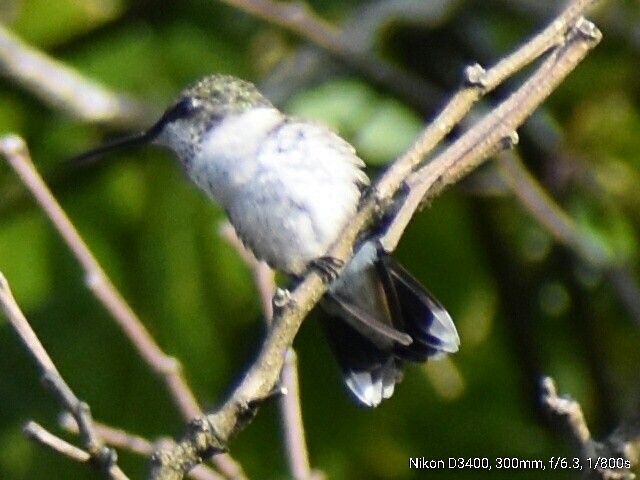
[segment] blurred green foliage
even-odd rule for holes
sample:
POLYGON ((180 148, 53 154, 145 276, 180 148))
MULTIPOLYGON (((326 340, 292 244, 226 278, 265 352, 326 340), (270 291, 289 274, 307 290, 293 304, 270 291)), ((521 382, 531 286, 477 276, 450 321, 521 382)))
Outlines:
MULTIPOLYGON (((490 167, 459 188, 454 188, 415 218, 396 255, 450 309, 462 336, 461 352, 445 362, 409 368, 394 398, 373 412, 356 408, 345 392, 327 346, 313 317, 305 323, 297 340, 303 408, 312 465, 333 478, 494 478, 495 471, 409 470, 409 458, 508 457, 544 460, 548 470, 510 472, 517 478, 577 478, 572 471, 549 471, 548 458, 575 454, 542 417, 536 399, 537 380, 542 372, 556 377, 560 390, 578 398, 596 437, 607 434, 637 402, 640 386, 640 333, 605 275, 557 244, 515 201, 490 167)), ((286 95, 280 106, 291 113, 327 122, 349 139, 375 172, 406 149, 433 112, 418 111, 354 72, 308 49, 289 33, 214 1, 6 0, 0 20, 20 37, 115 90, 136 95, 161 111, 185 85, 211 72, 231 73, 262 84, 279 70, 286 95), (286 62, 303 53, 319 60, 319 69, 300 73, 286 62), (297 89, 295 79, 303 73, 314 80, 297 89)), ((224 213, 189 184, 169 154, 150 148, 115 155, 52 187, 59 200, 112 279, 162 347, 183 362, 185 373, 203 407, 215 406, 252 359, 264 333, 257 296, 247 268, 217 232, 224 213)), ((638 13, 615 17, 610 11, 628 5, 608 2, 599 17, 605 40, 546 104, 543 121, 551 135, 523 134, 522 153, 528 165, 592 240, 601 243, 617 264, 637 272, 640 216, 638 50, 629 27, 638 13)), ((151 438, 179 435, 185 427, 161 382, 152 375, 103 309, 85 288, 81 269, 7 166, 0 167, 0 266, 34 328, 74 391, 91 405, 96 419, 151 438)), ((387 2, 312 1, 318 13, 355 30, 365 16, 374 27, 365 38, 370 48, 432 83, 444 93, 439 105, 455 90, 463 66, 472 61, 491 64, 546 23, 553 13, 526 2, 433 0, 427 9, 421 1, 387 2)), ((31 418, 56 431, 57 408, 5 320, 0 321, 0 479, 15 480, 43 478, 97 479, 97 473, 28 442, 19 430, 31 418)), ((115 134, 102 126, 83 124, 43 105, 10 79, 0 77, 0 135, 15 131, 28 141, 36 165, 46 175, 54 175, 63 160, 115 134)), ((268 405, 230 447, 251 478, 288 478, 277 408, 268 405)), ((133 478, 143 477, 147 461, 119 451, 122 467, 133 478)))

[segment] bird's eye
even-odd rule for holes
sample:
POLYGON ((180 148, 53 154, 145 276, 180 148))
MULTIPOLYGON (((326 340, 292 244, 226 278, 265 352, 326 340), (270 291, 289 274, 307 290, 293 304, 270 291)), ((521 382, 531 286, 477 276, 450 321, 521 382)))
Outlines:
POLYGON ((156 124, 146 132, 146 137, 152 139, 159 135, 167 125, 172 123, 177 120, 186 119, 197 111, 199 106, 199 102, 193 98, 189 97, 185 97, 178 102, 166 111, 156 124))
POLYGON ((185 97, 173 106, 170 110, 166 112, 165 117, 165 121, 172 121, 189 117, 192 114, 197 110, 197 102, 191 97, 185 97))

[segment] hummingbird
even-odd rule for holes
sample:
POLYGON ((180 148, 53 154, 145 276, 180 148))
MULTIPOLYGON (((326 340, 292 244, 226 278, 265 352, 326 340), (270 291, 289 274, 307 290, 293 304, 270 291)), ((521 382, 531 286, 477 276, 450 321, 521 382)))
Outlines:
POLYGON ((300 278, 311 268, 319 269, 331 282, 321 304, 325 313, 322 323, 348 389, 361 406, 374 407, 392 396, 397 383, 401 380, 406 361, 420 363, 457 351, 460 343, 456 328, 446 309, 411 275, 381 248, 374 235, 362 239, 354 248, 354 255, 339 276, 335 274, 342 262, 325 255, 356 212, 370 184, 363 162, 349 143, 323 124, 283 114, 266 99, 253 84, 232 76, 216 74, 206 77, 184 90, 155 124, 145 131, 106 144, 77 156, 76 160, 88 159, 118 148, 151 143, 167 147, 176 155, 187 175, 204 193, 223 208, 243 243, 259 259, 294 279, 300 278))

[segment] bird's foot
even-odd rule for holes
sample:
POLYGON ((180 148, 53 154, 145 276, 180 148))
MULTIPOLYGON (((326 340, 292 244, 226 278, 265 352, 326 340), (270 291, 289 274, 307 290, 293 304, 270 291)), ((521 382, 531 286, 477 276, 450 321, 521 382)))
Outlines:
POLYGON ((294 302, 291 292, 287 289, 277 288, 274 295, 272 299, 272 305, 274 313, 281 312, 289 306, 294 302))
POLYGON ((310 264, 310 267, 315 270, 322 278, 325 283, 330 283, 338 277, 340 270, 344 265, 344 261, 334 257, 327 256, 323 256, 313 260, 310 264))

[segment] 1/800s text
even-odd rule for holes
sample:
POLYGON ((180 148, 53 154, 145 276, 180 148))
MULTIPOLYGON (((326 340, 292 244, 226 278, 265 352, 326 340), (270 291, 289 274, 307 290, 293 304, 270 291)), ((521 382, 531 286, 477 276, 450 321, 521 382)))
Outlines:
POLYGON ((552 470, 576 470, 580 471, 584 469, 628 469, 631 465, 629 460, 619 457, 614 458, 604 457, 583 459, 576 457, 551 457, 547 460, 535 459, 521 459, 517 457, 498 457, 492 460, 487 457, 472 457, 468 458, 456 457, 450 457, 446 459, 432 459, 424 457, 410 457, 409 462, 409 469, 427 469, 490 470, 494 468, 500 470, 552 470))

